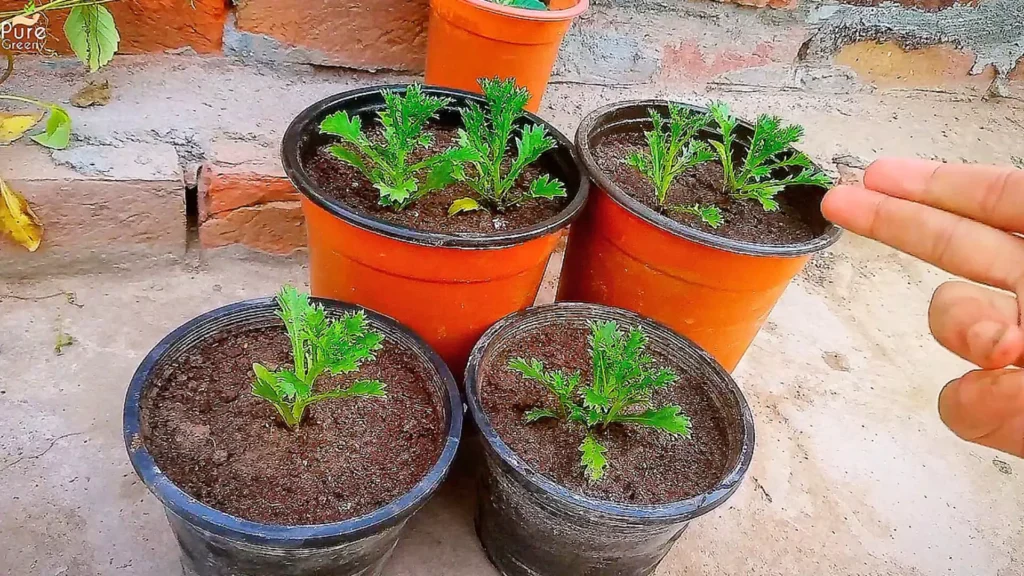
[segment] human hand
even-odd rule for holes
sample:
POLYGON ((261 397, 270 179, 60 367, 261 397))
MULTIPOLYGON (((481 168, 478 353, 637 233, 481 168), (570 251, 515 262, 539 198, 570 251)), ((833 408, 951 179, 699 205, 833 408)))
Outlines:
POLYGON ((929 325, 934 336, 942 346, 981 368, 948 383, 939 395, 939 416, 952 431, 966 440, 1024 457, 1024 372, 1015 367, 1024 367, 1024 329, 1022 325, 1021 298, 1024 294, 1024 239, 1016 234, 1024 234, 1024 171, 1004 167, 944 164, 932 161, 905 159, 880 159, 866 169, 863 187, 842 185, 830 191, 823 200, 822 211, 829 220, 850 231, 874 239, 933 264, 953 274, 999 290, 961 281, 944 282, 934 293, 929 310, 929 325))

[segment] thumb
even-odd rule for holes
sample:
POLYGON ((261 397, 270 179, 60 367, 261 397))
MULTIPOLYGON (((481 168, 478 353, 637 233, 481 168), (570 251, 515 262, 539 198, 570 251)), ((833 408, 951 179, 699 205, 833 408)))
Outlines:
POLYGON ((942 421, 958 436, 965 440, 1006 452, 1024 458, 1024 371, 1015 369, 1000 370, 974 371, 946 385, 939 396, 939 411, 942 421))

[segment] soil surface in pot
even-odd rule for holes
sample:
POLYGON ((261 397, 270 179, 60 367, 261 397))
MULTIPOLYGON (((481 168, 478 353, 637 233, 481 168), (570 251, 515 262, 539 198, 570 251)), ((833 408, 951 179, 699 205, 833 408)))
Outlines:
POLYGON ((365 363, 359 373, 319 379, 318 390, 327 390, 360 379, 378 379, 388 385, 386 398, 325 400, 307 409, 306 419, 295 432, 286 428, 269 402, 251 395, 252 364, 259 361, 271 369, 291 365, 290 342, 283 328, 251 328, 228 331, 203 341, 180 358, 161 366, 142 399, 143 440, 160 469, 181 489, 204 504, 243 519, 276 525, 305 525, 338 522, 371 512, 409 492, 438 460, 445 440, 441 399, 429 390, 429 368, 411 352, 387 340, 375 361, 365 363))
MULTIPOLYGON (((505 232, 528 228, 554 217, 569 204, 568 197, 551 200, 545 199, 530 199, 502 213, 492 213, 485 209, 448 216, 448 209, 454 200, 465 197, 476 197, 466 184, 456 183, 442 190, 431 192, 401 211, 379 205, 379 192, 359 170, 339 160, 329 150, 330 144, 317 149, 311 158, 305 161, 306 168, 313 182, 328 196, 366 215, 421 231, 453 234, 505 232)), ((430 150, 418 149, 411 155, 411 163, 455 146, 457 142, 457 130, 435 126, 427 129, 435 138, 430 150)), ((535 163, 525 169, 515 185, 519 191, 527 191, 533 179, 545 173, 535 163)), ((382 141, 381 130, 377 126, 367 131, 367 136, 375 141, 382 141)))
POLYGON ((656 356, 659 365, 672 368, 680 377, 675 385, 655 392, 654 406, 678 404, 691 419, 693 432, 689 439, 676 438, 650 428, 630 425, 614 424, 596 436, 607 449, 605 455, 609 463, 605 477, 598 483, 589 483, 580 464, 578 448, 585 437, 585 429, 581 424, 548 419, 529 424, 524 423, 524 414, 534 407, 558 408, 556 398, 541 384, 526 380, 507 368, 509 360, 516 357, 542 360, 546 370, 582 371, 584 384, 591 382, 592 366, 587 342, 589 330, 557 323, 507 341, 496 351, 484 368, 479 386, 482 405, 501 439, 534 469, 572 491, 603 500, 636 505, 663 504, 687 499, 706 492, 718 485, 726 473, 730 454, 728 424, 707 388, 697 379, 690 377, 670 360, 656 356))
POLYGON ((632 153, 647 150, 647 143, 641 131, 610 135, 592 149, 596 163, 608 178, 629 195, 650 209, 686 226, 727 238, 766 245, 786 245, 808 241, 820 234, 811 223, 807 222, 799 209, 791 203, 785 194, 777 195, 781 210, 767 213, 756 200, 734 200, 722 191, 724 183, 724 172, 719 162, 713 161, 696 166, 676 178, 670 188, 666 206, 713 204, 721 209, 725 222, 717 230, 705 224, 696 216, 663 209, 658 204, 653 185, 634 168, 623 161, 632 153))

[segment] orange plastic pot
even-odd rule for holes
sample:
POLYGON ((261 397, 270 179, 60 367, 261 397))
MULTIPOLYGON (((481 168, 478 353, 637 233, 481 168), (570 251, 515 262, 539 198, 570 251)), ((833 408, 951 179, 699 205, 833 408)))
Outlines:
MULTIPOLYGON (((797 210, 816 232, 815 238, 798 244, 772 245, 732 240, 680 224, 640 204, 609 180, 597 166, 591 150, 609 135, 651 129, 647 110, 654 107, 667 117, 666 101, 635 101, 606 106, 586 117, 575 136, 582 163, 596 186, 583 215, 570 232, 557 299, 593 302, 629 309, 659 321, 696 342, 730 371, 735 368, 791 280, 801 269, 812 254, 837 242, 842 230, 824 220, 819 205, 825 190, 814 187, 792 187, 779 194, 785 209, 797 210)), ((752 132, 747 122, 737 129, 739 142, 748 142, 752 132)), ((706 132, 703 138, 714 138, 714 133, 706 132)))
POLYGON ((430 10, 425 78, 427 83, 475 92, 479 91, 478 79, 492 77, 515 78, 518 84, 527 88, 532 96, 527 109, 534 112, 538 110, 563 38, 573 20, 588 9, 590 0, 551 0, 548 11, 521 9, 504 6, 485 0, 430 0, 430 10))
MULTIPOLYGON (((387 86, 356 90, 328 98, 303 111, 293 122, 285 134, 281 156, 287 175, 304 197, 302 203, 307 226, 311 291, 316 296, 358 304, 392 317, 421 335, 442 357, 456 376, 461 376, 472 347, 485 330, 502 317, 533 304, 548 261, 566 227, 580 213, 590 188, 565 136, 531 113, 522 121, 545 125, 559 145, 539 160, 541 167, 564 182, 571 197, 568 206, 553 218, 526 229, 492 234, 446 234, 425 232, 387 222, 358 211, 323 193, 308 175, 305 165, 319 147, 334 140, 319 133, 320 122, 328 115, 341 110, 361 117, 364 127, 376 121, 376 112, 383 107, 382 88, 403 91, 405 86, 387 86)), ((454 103, 440 113, 440 124, 460 125, 459 109, 472 99, 482 104, 481 97, 460 91, 425 86, 423 93, 454 98, 454 103)))

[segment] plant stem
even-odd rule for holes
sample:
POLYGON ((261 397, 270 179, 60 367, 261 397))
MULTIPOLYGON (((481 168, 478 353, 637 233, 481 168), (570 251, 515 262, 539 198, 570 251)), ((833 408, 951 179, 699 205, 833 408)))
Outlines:
POLYGON ((28 98, 12 95, 0 94, 0 100, 5 100, 21 102, 36 106, 42 108, 52 109, 57 105, 45 102, 28 98))

